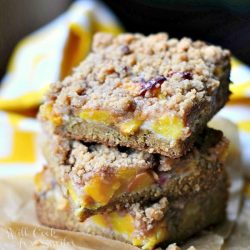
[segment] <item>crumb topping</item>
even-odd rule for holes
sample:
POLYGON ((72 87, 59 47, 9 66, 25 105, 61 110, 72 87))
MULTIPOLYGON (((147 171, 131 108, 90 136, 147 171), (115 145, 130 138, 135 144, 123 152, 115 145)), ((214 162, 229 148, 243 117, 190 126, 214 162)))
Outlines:
POLYGON ((131 205, 131 213, 134 215, 135 219, 135 225, 137 228, 141 228, 145 230, 146 231, 148 231, 152 229, 155 223, 161 221, 164 217, 168 208, 168 201, 166 197, 162 197, 157 203, 155 203, 149 207, 145 208, 142 208, 140 204, 136 203, 131 205))
POLYGON ((53 102, 53 109, 55 113, 62 115, 76 115, 80 110, 87 109, 101 109, 110 111, 118 116, 130 115, 133 116, 140 115, 144 117, 149 117, 159 116, 167 111, 181 117, 188 113, 191 107, 203 100, 211 101, 211 97, 220 84, 220 79, 230 63, 230 54, 228 50, 223 50, 221 47, 210 45, 200 41, 193 41, 188 38, 183 38, 179 40, 173 38, 169 39, 167 33, 159 33, 154 35, 146 36, 139 34, 123 34, 115 37, 109 34, 100 33, 95 36, 92 51, 86 59, 75 70, 73 74, 62 81, 51 85, 50 91, 48 95, 48 102, 53 102))
POLYGON ((214 164, 218 161, 224 163, 226 156, 226 149, 228 145, 228 140, 223 135, 221 131, 210 129, 206 129, 203 134, 201 134, 193 148, 188 154, 180 158, 174 159, 155 154, 150 154, 144 151, 140 151, 125 147, 110 147, 103 144, 84 143, 80 141, 70 140, 57 135, 52 135, 50 143, 50 147, 56 158, 57 164, 62 166, 61 171, 67 173, 72 172, 71 175, 81 179, 84 175, 88 173, 91 175, 97 172, 107 174, 107 171, 110 171, 121 168, 149 169, 154 169, 156 172, 161 171, 166 172, 174 169, 183 167, 191 163, 198 164, 201 162, 209 162, 214 164))
POLYGON ((69 164, 77 167, 73 170, 77 172, 80 170, 84 173, 92 171, 102 170, 106 167, 113 168, 117 168, 121 167, 128 168, 132 167, 141 168, 149 168, 152 164, 153 156, 147 153, 126 148, 114 148, 110 147, 100 144, 92 144, 88 146, 87 145, 77 141, 74 141, 72 145, 72 149, 70 153, 69 160, 69 164))

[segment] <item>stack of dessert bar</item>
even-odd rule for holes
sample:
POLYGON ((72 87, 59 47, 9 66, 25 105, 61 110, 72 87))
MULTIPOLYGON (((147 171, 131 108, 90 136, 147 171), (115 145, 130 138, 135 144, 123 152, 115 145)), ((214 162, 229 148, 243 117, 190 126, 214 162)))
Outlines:
POLYGON ((182 241, 206 227, 222 221, 224 217, 228 191, 228 182, 224 164, 227 152, 228 141, 223 136, 222 132, 208 128, 206 124, 225 104, 229 96, 230 53, 222 48, 186 38, 180 39, 169 39, 167 34, 163 33, 147 36, 139 34, 123 34, 115 37, 109 34, 101 33, 95 36, 91 53, 75 70, 72 75, 60 82, 52 84, 45 103, 41 106, 39 116, 44 130, 43 143, 43 151, 48 165, 35 177, 37 214, 41 223, 52 227, 80 231, 103 236, 123 241, 145 249, 150 249, 163 244, 182 241))

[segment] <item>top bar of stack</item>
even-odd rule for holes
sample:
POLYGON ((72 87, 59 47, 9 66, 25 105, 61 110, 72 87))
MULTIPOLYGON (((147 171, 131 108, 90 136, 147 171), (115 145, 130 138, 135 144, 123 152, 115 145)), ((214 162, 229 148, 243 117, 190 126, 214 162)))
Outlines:
POLYGON ((115 37, 109 34, 101 33, 95 36, 92 51, 85 61, 75 70, 73 74, 62 81, 52 85, 45 103, 41 108, 40 115, 41 119, 47 121, 53 125, 54 132, 72 139, 81 140, 88 142, 96 142, 112 146, 120 145, 152 153, 158 153, 173 158, 180 157, 190 150, 199 133, 203 130, 207 123, 219 109, 223 107, 229 96, 230 54, 228 50, 199 41, 193 41, 187 38, 179 39, 169 39, 167 34, 163 33, 147 36, 139 34, 125 34, 115 37))

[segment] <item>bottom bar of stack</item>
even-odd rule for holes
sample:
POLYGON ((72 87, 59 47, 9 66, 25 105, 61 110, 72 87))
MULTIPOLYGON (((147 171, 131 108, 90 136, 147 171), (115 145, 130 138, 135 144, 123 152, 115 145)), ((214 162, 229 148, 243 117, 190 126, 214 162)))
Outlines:
POLYGON ((151 202, 145 204, 133 203, 130 207, 117 209, 109 212, 100 212, 87 218, 84 222, 80 222, 75 215, 68 199, 62 194, 60 185, 56 182, 54 177, 49 168, 45 168, 40 175, 43 189, 36 193, 36 205, 38 218, 42 224, 56 228, 89 233, 123 241, 145 249, 152 249, 156 246, 173 242, 179 242, 184 240, 207 226, 215 224, 223 220, 225 216, 225 210, 228 192, 227 189, 227 177, 225 171, 221 171, 215 183, 206 190, 201 191, 169 200, 165 197, 161 198, 157 201, 151 202))

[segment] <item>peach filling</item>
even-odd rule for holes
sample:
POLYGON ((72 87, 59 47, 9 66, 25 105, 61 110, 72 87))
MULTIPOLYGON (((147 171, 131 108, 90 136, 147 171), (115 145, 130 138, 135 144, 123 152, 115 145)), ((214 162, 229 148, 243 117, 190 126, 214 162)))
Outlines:
MULTIPOLYGON (((97 203, 101 206, 105 206, 114 195, 115 192, 120 188, 121 184, 120 180, 119 179, 115 177, 111 177, 109 181, 103 180, 100 176, 96 176, 87 183, 84 188, 85 193, 89 196, 97 203)), ((86 206, 88 206, 88 200, 90 199, 85 199, 86 206)))
MULTIPOLYGON (((122 134, 127 135, 132 135, 139 131, 145 120, 145 118, 140 117, 136 117, 118 122, 116 116, 109 111, 101 110, 83 110, 78 116, 84 120, 97 122, 115 126, 122 134)), ((181 119, 175 116, 174 117, 170 117, 166 115, 162 115, 159 119, 152 120, 151 129, 156 133, 167 138, 172 139, 178 139, 181 135, 184 127, 181 119)))
POLYGON ((40 113, 43 118, 44 116, 44 119, 51 121, 53 125, 58 126, 62 124, 62 118, 58 115, 54 113, 53 112, 52 103, 47 103, 49 104, 45 104, 40 107, 40 113))
POLYGON ((45 178, 47 178, 46 175, 46 170, 44 169, 43 168, 40 172, 35 174, 34 179, 35 191, 39 193, 51 189, 51 183, 45 178))
POLYGON ((68 193, 74 202, 79 205, 83 208, 94 209, 103 206, 107 205, 111 200, 119 196, 124 193, 128 193, 141 190, 152 185, 155 181, 152 172, 148 170, 148 171, 139 172, 134 168, 120 168, 116 173, 106 176, 97 175, 91 178, 84 186, 82 194, 83 195, 79 195, 74 188, 70 181, 67 185, 68 193))
POLYGON ((139 130, 141 125, 142 125, 143 121, 144 120, 136 119, 132 119, 125 121, 119 124, 119 128, 121 132, 122 133, 126 135, 132 135, 139 130))
POLYGON ((66 185, 68 193, 71 198, 75 203, 79 203, 80 201, 78 197, 78 195, 73 186, 71 182, 69 181, 66 185))
POLYGON ((84 120, 89 120, 103 123, 109 125, 111 125, 113 122, 114 118, 112 114, 110 112, 102 110, 84 110, 78 115, 84 120))
POLYGON ((134 245, 142 248, 143 249, 153 249, 157 244, 166 240, 168 236, 166 224, 163 222, 161 222, 154 227, 150 231, 146 232, 143 236, 136 236, 136 231, 134 218, 128 213, 123 213, 114 212, 106 214, 98 214, 91 217, 87 219, 89 223, 92 223, 105 230, 105 229, 110 230, 119 235, 119 234, 134 245))
POLYGON ((149 232, 144 237, 140 237, 132 239, 132 244, 145 250, 154 249, 155 246, 160 243, 166 241, 168 237, 168 233, 167 228, 164 222, 161 223, 157 225, 149 232))
POLYGON ((143 122, 143 120, 137 118, 135 119, 130 119, 120 122, 116 123, 117 117, 116 119, 115 115, 108 111, 102 110, 83 110, 79 115, 79 117, 83 119, 83 120, 99 122, 99 123, 103 123, 107 125, 112 125, 117 126, 121 133, 122 133, 126 135, 131 135, 138 131, 140 127, 143 122))
MULTIPOLYGON (((84 190, 86 196, 90 196, 94 201, 96 205, 101 206, 108 205, 109 201, 125 192, 139 191, 153 184, 154 180, 152 173, 146 171, 141 173, 136 173, 136 169, 120 169, 116 174, 111 177, 107 179, 103 178, 100 176, 96 176, 92 179, 85 185, 84 190)), ((88 204, 85 198, 85 206, 88 207, 94 204, 88 204)))
POLYGON ((183 127, 184 129, 183 123, 181 119, 175 116, 174 117, 164 116, 163 116, 158 119, 154 121, 153 120, 152 127, 153 131, 157 133, 158 134, 170 139, 177 139, 182 135, 183 127))

